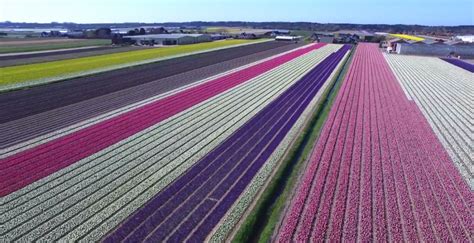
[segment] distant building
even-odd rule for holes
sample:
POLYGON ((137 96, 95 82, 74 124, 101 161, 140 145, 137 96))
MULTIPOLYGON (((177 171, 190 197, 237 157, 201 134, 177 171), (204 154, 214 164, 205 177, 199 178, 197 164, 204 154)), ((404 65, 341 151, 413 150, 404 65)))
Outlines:
POLYGON ((267 37, 271 37, 273 32, 271 31, 273 30, 263 29, 246 29, 241 32, 237 32, 237 34, 234 34, 233 37, 240 39, 255 39, 267 37))
POLYGON ((333 34, 329 32, 316 32, 312 34, 310 38, 314 41, 322 43, 333 43, 335 39, 334 34, 333 34))
POLYGON ((372 33, 367 31, 347 30, 341 30, 339 31, 333 32, 334 35, 337 40, 349 41, 353 40, 370 42, 371 41, 375 38, 375 34, 372 33))
POLYGON ((339 35, 339 36, 334 38, 333 43, 348 44, 355 44, 359 42, 360 40, 359 36, 357 35, 339 35))
POLYGON ((291 33, 291 31, 290 30, 280 29, 276 29, 271 31, 271 36, 275 36, 290 35, 291 33))
POLYGON ((236 36, 236 38, 241 39, 256 39, 260 37, 256 35, 258 34, 250 33, 242 32, 244 33, 239 34, 241 35, 236 36))
POLYGON ((122 40, 126 43, 130 43, 142 45, 182 45, 213 41, 212 40, 211 36, 206 34, 154 34, 150 35, 142 35, 124 36, 122 40))
POLYGON ((112 29, 111 30, 112 34, 114 34, 127 35, 129 31, 133 31, 136 29, 134 28, 114 28, 112 29))
POLYGON ((67 32, 66 36, 70 38, 85 38, 85 35, 83 30, 71 30, 67 32))
POLYGON ((214 40, 222 40, 227 38, 227 37, 226 35, 218 34, 211 34, 211 39, 214 40))
POLYGON ((396 50, 396 46, 399 44, 404 43, 409 43, 409 41, 399 38, 393 38, 385 41, 383 41, 380 43, 380 47, 382 48, 386 48, 390 47, 391 50, 396 50))
POLYGON ((465 35, 463 36, 457 36, 456 35, 455 40, 458 40, 464 42, 470 43, 474 43, 474 35, 465 35))
POLYGON ((296 42, 301 40, 301 36, 276 36, 275 39, 277 41, 296 41, 296 42))
POLYGON ((437 56, 444 57, 453 55, 455 56, 459 56, 462 58, 467 58, 471 59, 474 58, 474 43, 452 42, 437 42, 430 44, 425 43, 421 42, 415 43, 400 43, 396 45, 395 52, 399 54, 415 55, 432 56, 437 56))

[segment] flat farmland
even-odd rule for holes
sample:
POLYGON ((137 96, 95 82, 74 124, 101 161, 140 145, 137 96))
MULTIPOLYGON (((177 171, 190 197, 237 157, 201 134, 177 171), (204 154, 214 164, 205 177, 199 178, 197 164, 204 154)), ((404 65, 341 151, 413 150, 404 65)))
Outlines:
MULTIPOLYGON (((300 44, 279 45, 264 44, 258 49, 247 47, 251 50, 251 54, 241 50, 236 51, 240 56, 226 61, 216 58, 218 62, 188 71, 183 71, 190 66, 184 66, 184 70, 173 69, 177 74, 159 78, 163 73, 160 68, 149 68, 158 71, 154 76, 150 75, 151 80, 147 83, 145 78, 139 79, 144 83, 120 90, 97 96, 71 104, 67 102, 60 106, 55 106, 51 109, 0 124, 0 148, 4 148, 24 142, 32 138, 47 140, 52 136, 57 136, 58 130, 62 130, 61 134, 72 131, 79 126, 83 127, 94 122, 100 117, 108 117, 116 115, 129 106, 146 100, 184 86, 193 84, 198 81, 211 78, 256 62, 301 46, 300 44)), ((61 91, 47 86, 37 88, 47 88, 38 93, 48 94, 51 100, 56 95, 61 96, 61 91)), ((133 76, 124 75, 115 79, 112 85, 121 82, 125 82, 135 77, 133 76)), ((34 103, 33 99, 29 106, 24 104, 26 110, 30 112, 38 108, 37 104, 42 104, 39 100, 34 103)), ((62 96, 67 98, 58 99, 58 101, 75 101, 71 96, 62 96)), ((10 109, 19 111, 20 107, 12 102, 10 109)), ((21 91, 25 97, 32 96, 29 90, 21 91)), ((68 94, 77 95, 74 89, 66 89, 68 94)), ((228 54, 220 56, 228 58, 234 57, 228 54)), ((24 143, 20 146, 26 146, 30 143, 24 143)), ((200 62, 197 57, 195 64, 200 62)), ((79 82, 78 87, 81 87, 79 82)))
POLYGON ((16 166, 23 167, 25 165, 33 170, 31 174, 24 173, 21 180, 13 179, 9 181, 2 180, 3 190, 4 194, 10 192, 16 188, 20 188, 42 177, 67 166, 77 161, 111 145, 152 125, 175 115, 192 106, 218 94, 232 88, 303 54, 310 51, 316 47, 313 46, 293 51, 266 61, 229 74, 210 81, 198 86, 194 86, 181 92, 166 97, 145 105, 126 113, 124 113, 88 127, 79 131, 69 134, 31 149, 27 149, 18 153, 6 159, 11 162, 2 163, 2 166, 8 167, 10 172, 19 171, 14 169, 16 166), (34 164, 38 163, 43 164, 39 161, 44 159, 44 163, 54 157, 58 152, 70 157, 60 163, 46 164, 35 168, 34 164), (76 143, 80 143, 82 149, 71 154, 53 149, 59 146, 68 151, 74 151, 76 143), (92 143, 81 144, 84 138, 101 141, 101 137, 106 138, 106 140, 96 144, 92 143), (53 166, 46 170, 43 166, 53 166), (148 111, 153 111, 154 116, 148 113, 148 111), (95 133, 103 134, 95 137, 95 133), (74 143, 67 142, 74 139, 74 143), (121 130, 127 127, 126 132, 121 130), (31 181, 24 180, 29 177, 31 181), (18 160, 24 161, 18 164, 18 160), (39 155, 40 157, 34 158, 39 155))
POLYGON ((55 50, 43 51, 15 53, 4 54, 0 54, 0 67, 4 67, 37 63, 55 61, 84 57, 108 54, 129 51, 144 49, 150 48, 148 47, 132 47, 134 46, 126 47, 104 46, 99 46, 97 47, 70 48, 55 50))
POLYGON ((65 39, 67 38, 59 39, 47 39, 36 39, 32 40, 28 39, 11 39, 5 40, 0 38, 0 53, 11 53, 28 52, 35 51, 54 50, 68 48, 74 48, 90 46, 98 46, 109 45, 111 44, 110 40, 98 39, 65 39))
POLYGON ((164 58, 171 57, 205 51, 218 48, 223 48, 236 45, 255 42, 255 40, 225 40, 227 41, 211 42, 162 48, 141 50, 103 55, 56 61, 0 68, 0 89, 5 90, 26 87, 30 86, 84 75, 94 73, 126 67, 133 65, 155 62, 164 58))
POLYGON ((11 53, 3 54, 0 55, 0 60, 3 61, 10 59, 15 59, 28 58, 42 56, 55 55, 53 54, 60 53, 58 54, 65 53, 63 54, 71 53, 82 52, 81 51, 90 49, 93 50, 98 50, 107 49, 107 47, 83 47, 79 48, 71 48, 56 50, 41 51, 31 52, 11 53))
MULTIPOLYGON (((169 185, 174 188, 192 173, 199 172, 196 180, 209 173, 209 169, 200 168, 212 157, 212 152, 224 148, 235 139, 246 143, 233 145, 238 153, 228 156, 225 164, 230 165, 247 153, 250 160, 244 159, 235 170, 223 175, 226 179, 216 177, 212 180, 222 181, 216 193, 232 196, 218 204, 220 209, 211 220, 229 218, 223 214, 233 205, 247 205, 238 202, 249 200, 239 195, 255 189, 256 185, 253 179, 264 168, 271 171, 268 160, 276 161, 286 147, 277 147, 295 136, 290 131, 317 100, 319 94, 350 47, 335 45, 311 44, 262 60, 164 96, 156 98, 139 105, 120 115, 103 119, 98 123, 54 139, 3 154, 0 163, 3 172, 1 182, 2 200, 2 235, 7 240, 29 241, 34 240, 78 240, 89 241, 106 240, 125 229, 117 228, 124 220, 136 218, 131 215, 144 214, 137 210, 148 204, 155 205, 156 197, 167 198, 169 185), (239 186, 227 183, 235 174, 239 175, 243 171, 247 171, 245 177, 239 177, 239 186), (263 136, 250 136, 254 130, 263 136), (250 159, 254 153, 262 155, 255 159, 250 159)), ((211 233, 215 223, 193 223, 192 218, 207 211, 201 205, 202 200, 186 200, 192 203, 189 208, 193 210, 199 208, 191 218, 181 218, 186 215, 180 213, 179 234, 164 230, 166 238, 187 236, 196 239, 201 239, 211 233), (207 227, 196 238, 190 229, 201 227, 207 227)), ((149 240, 160 239, 159 235, 150 234, 149 240)), ((183 192, 192 190, 189 184, 183 192)), ((177 196, 166 200, 180 200, 177 196)), ((235 225, 235 221, 227 221, 229 225, 235 225)), ((218 209, 207 208, 211 213, 218 209)), ((151 221, 151 226, 160 228, 151 221)), ((177 211, 166 206, 166 210, 177 211)))
MULTIPOLYGON (((144 240, 149 241, 204 241, 251 181, 289 131, 300 115, 318 92, 339 62, 344 56, 350 47, 344 47, 328 57, 249 121, 223 143, 203 158, 184 175, 171 185, 164 191, 156 196, 145 206, 107 238, 107 242, 131 239, 140 241, 144 240)), ((217 239, 222 240, 223 235, 216 235, 217 239)), ((229 225, 236 222, 228 221, 229 225)))
POLYGON ((408 98, 377 45, 359 43, 350 69, 310 158, 276 236, 277 242, 304 241, 344 241, 356 239, 362 241, 470 241, 474 227, 472 219, 473 197, 472 191, 458 170, 417 104, 408 98))
MULTIPOLYGON (((121 90, 167 77, 206 66, 222 62, 246 55, 247 55, 287 45, 289 43, 265 42, 214 51, 165 60, 155 63, 130 68, 122 69, 95 75, 84 77, 32 88, 0 94, 0 102, 4 108, 0 110, 0 123, 14 120, 31 115, 61 107, 121 90)), ((190 83, 190 79, 185 79, 173 86, 176 88, 185 83, 190 83)))
MULTIPOLYGON (((358 43, 355 48, 351 45, 265 41, 227 40, 203 44, 146 49, 0 68, 1 75, 23 86, 43 75, 48 82, 0 92, 0 236, 4 242, 207 242, 252 241, 269 237, 271 242, 370 242, 473 242, 474 174, 473 140, 474 78, 470 64, 461 60, 382 53, 377 44, 358 43), (30 67, 17 74, 8 69, 30 67), (65 73, 46 76, 57 70, 65 73), (75 70, 84 69, 78 77, 75 70)), ((96 50, 78 49, 27 53, 23 60, 36 61, 108 51, 104 46, 96 50)), ((22 54, 11 54, 19 61, 22 54)))

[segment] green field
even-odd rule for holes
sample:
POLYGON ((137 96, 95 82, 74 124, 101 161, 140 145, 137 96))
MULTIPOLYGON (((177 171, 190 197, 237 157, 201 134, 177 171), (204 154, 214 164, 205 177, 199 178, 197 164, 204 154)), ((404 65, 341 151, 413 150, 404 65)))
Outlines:
POLYGON ((110 54, 88 57, 41 63, 15 66, 0 68, 0 86, 9 85, 20 85, 24 82, 67 75, 68 74, 86 72, 121 65, 125 65, 157 58, 162 58, 194 52, 246 43, 255 42, 255 40, 227 40, 225 41, 211 42, 187 45, 149 49, 110 54))
POLYGON ((66 42, 52 43, 30 44, 29 45, 25 44, 20 44, 10 45, 6 42, 7 45, 0 45, 0 53, 11 53, 26 52, 37 51, 52 50, 70 48, 74 48, 90 46, 99 46, 111 44, 111 40, 101 39, 96 39, 94 40, 82 40, 66 42))
POLYGON ((304 37, 302 38, 311 37, 314 33, 314 31, 306 30, 291 30, 291 34, 294 35, 298 35, 304 37))

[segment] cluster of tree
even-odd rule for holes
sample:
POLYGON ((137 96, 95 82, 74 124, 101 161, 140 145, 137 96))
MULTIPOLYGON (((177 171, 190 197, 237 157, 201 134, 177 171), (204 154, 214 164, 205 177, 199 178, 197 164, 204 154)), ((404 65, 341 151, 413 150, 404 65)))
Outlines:
POLYGON ((102 28, 95 29, 95 31, 90 31, 92 32, 91 35, 92 35, 96 38, 110 38, 112 33, 111 29, 106 27, 102 27, 102 28))
POLYGON ((164 34, 169 32, 164 28, 162 27, 154 28, 147 28, 147 31, 146 29, 142 27, 143 28, 138 28, 132 29, 127 32, 127 35, 137 35, 154 34, 164 34))
POLYGON ((311 31, 327 31, 350 30, 364 30, 378 32, 403 33, 411 34, 412 33, 437 35, 468 34, 474 32, 474 25, 454 26, 435 26, 413 25, 399 25, 377 24, 360 24, 338 23, 330 23, 326 24, 310 22, 253 22, 231 21, 203 22, 205 21, 181 22, 153 23, 124 23, 92 24, 62 23, 53 22, 51 23, 18 23, 6 21, 7 22, 0 22, 0 28, 43 28, 60 27, 70 29, 96 29, 105 26, 112 28, 133 28, 137 26, 154 26, 158 25, 166 27, 187 26, 202 27, 215 26, 238 27, 253 28, 276 29, 306 30, 311 31))
POLYGON ((62 37, 66 35, 66 34, 59 31, 51 31, 47 32, 45 31, 41 33, 41 37, 62 37))
POLYGON ((81 29, 66 33, 65 36, 72 38, 81 38, 100 39, 110 39, 112 35, 112 32, 110 28, 106 27, 99 27, 101 28, 94 29, 80 30, 81 29))
POLYGON ((128 35, 144 35, 146 34, 146 30, 143 28, 138 29, 138 28, 133 29, 135 30, 129 30, 127 34, 128 35))

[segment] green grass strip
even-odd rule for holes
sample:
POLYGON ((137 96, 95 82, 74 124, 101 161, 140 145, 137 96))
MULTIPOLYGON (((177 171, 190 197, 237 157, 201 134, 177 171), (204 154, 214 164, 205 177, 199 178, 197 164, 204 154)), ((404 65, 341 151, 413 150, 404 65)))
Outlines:
POLYGON ((60 76, 64 76, 71 73, 78 73, 131 63, 130 64, 151 59, 162 58, 212 49, 253 42, 255 40, 225 40, 227 41, 209 42, 196 44, 157 48, 117 53, 95 56, 72 59, 42 63, 15 66, 0 68, 0 86, 11 85, 15 85, 24 82, 60 76))
POLYGON ((276 228, 279 223, 286 205, 291 198, 301 172, 315 144, 341 85, 346 72, 352 59, 352 55, 353 51, 351 51, 344 64, 335 77, 333 83, 323 94, 321 102, 319 102, 311 119, 302 132, 298 137, 290 151, 284 159, 281 165, 273 178, 258 200, 256 205, 243 222, 231 242, 270 242, 276 228))
POLYGON ((99 46, 111 44, 111 41, 107 39, 102 39, 98 40, 85 40, 55 43, 30 44, 28 45, 24 44, 0 46, 0 54, 7 53, 29 52, 36 51, 53 50, 71 48, 76 48, 90 46, 99 46))

